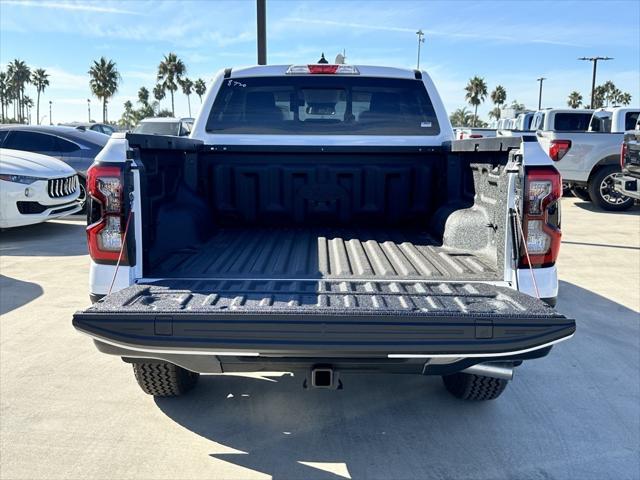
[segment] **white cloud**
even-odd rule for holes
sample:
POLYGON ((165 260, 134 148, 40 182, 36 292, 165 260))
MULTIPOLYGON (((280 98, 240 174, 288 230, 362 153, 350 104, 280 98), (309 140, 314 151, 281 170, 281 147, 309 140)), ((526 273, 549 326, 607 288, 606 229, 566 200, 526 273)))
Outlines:
POLYGON ((23 7, 43 8, 50 9, 104 13, 135 15, 142 15, 141 13, 129 10, 126 10, 119 8, 104 6, 82 2, 84 3, 72 2, 40 1, 36 2, 27 0, 3 0, 3 5, 11 5, 23 7))
MULTIPOLYGON (((515 30, 502 28, 501 26, 500 31, 513 31, 510 35, 498 35, 488 32, 484 29, 478 32, 468 31, 465 32, 463 28, 457 26, 453 28, 436 30, 434 29, 422 29, 426 36, 433 36, 444 37, 452 39, 469 40, 476 40, 496 42, 515 43, 523 44, 528 43, 536 43, 567 46, 581 46, 581 44, 550 38, 541 38, 537 36, 528 36, 519 28, 515 30)), ((387 25, 340 21, 316 19, 297 17, 290 17, 282 20, 282 22, 300 25, 317 25, 347 29, 382 31, 392 32, 409 33, 415 34, 417 30, 413 28, 402 27, 387 25)))
POLYGON ((50 87, 62 90, 80 90, 89 91, 89 74, 83 75, 71 73, 55 66, 48 66, 44 68, 49 75, 50 87))

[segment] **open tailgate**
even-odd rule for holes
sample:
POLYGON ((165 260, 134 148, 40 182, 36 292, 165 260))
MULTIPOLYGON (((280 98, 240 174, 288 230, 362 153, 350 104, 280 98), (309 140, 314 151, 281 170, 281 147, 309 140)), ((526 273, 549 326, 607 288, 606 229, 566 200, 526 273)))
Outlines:
POLYGON ((180 280, 175 279, 135 285, 112 294, 85 310, 74 315, 73 326, 102 342, 139 350, 195 351, 216 353, 235 352, 248 355, 301 356, 369 356, 376 357, 394 355, 457 356, 503 356, 542 348, 573 335, 576 322, 560 314, 542 301, 509 288, 480 283, 434 283, 414 281, 260 280, 180 280))

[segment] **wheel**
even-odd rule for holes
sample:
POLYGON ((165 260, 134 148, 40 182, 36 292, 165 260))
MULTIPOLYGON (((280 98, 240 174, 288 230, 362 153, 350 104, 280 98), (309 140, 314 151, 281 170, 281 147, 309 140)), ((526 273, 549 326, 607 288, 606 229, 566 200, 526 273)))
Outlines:
POLYGON ((145 393, 160 397, 167 397, 178 396, 192 389, 196 384, 200 374, 189 371, 171 363, 157 361, 159 362, 139 363, 132 363, 133 371, 138 384, 145 393))
POLYGON ((446 389, 454 396, 461 399, 477 401, 492 400, 498 398, 506 388, 508 380, 501 379, 459 372, 451 375, 444 375, 442 378, 446 389))
POLYGON ((581 200, 590 202, 592 200, 591 199, 589 195, 588 189, 581 187, 574 187, 571 189, 571 193, 576 197, 581 200))
POLYGON ((614 180, 615 176, 620 174, 620 167, 613 165, 609 165, 601 168, 593 175, 589 183, 588 191, 592 202, 601 208, 608 211, 621 211, 629 209, 633 206, 634 200, 615 191, 614 186, 614 180))

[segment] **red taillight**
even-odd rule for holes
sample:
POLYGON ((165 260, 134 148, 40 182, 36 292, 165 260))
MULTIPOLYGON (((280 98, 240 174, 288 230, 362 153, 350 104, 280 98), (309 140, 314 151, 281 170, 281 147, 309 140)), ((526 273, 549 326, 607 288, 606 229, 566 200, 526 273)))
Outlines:
POLYGON ((483 135, 479 134, 470 134, 468 138, 473 138, 471 139, 479 138, 483 138, 483 135))
POLYGON ((286 74, 289 75, 322 74, 332 74, 355 75, 359 75, 359 70, 354 65, 334 64, 310 64, 308 65, 292 65, 287 69, 286 74))
POLYGON ((545 267, 552 266, 556 261, 559 251, 561 238, 560 223, 560 205, 559 200, 562 194, 562 182, 560 174, 555 169, 544 167, 540 168, 532 167, 526 169, 522 225, 526 246, 520 250, 520 267, 545 267))
POLYGON ((565 155, 571 147, 571 140, 552 140, 549 149, 549 157, 554 161, 560 161, 565 155))
POLYGON ((339 65, 335 64, 308 64, 309 73, 314 74, 335 74, 338 70, 339 65))
POLYGON ((99 263, 116 264, 122 249, 123 251, 121 264, 128 264, 126 252, 122 247, 125 226, 123 196, 123 172, 121 168, 116 166, 106 166, 94 165, 88 169, 86 182, 88 194, 91 198, 90 205, 91 209, 89 213, 90 224, 87 228, 87 234, 89 253, 92 259, 99 263))
POLYGON ((623 171, 625 164, 625 159, 627 152, 627 146, 626 142, 623 142, 621 146, 620 161, 621 168, 623 171))

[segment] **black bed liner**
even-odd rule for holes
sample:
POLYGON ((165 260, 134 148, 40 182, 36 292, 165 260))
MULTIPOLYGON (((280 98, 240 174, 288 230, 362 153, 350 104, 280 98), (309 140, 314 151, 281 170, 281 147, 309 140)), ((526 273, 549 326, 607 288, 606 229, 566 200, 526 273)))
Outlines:
POLYGON ((290 279, 310 279, 331 278, 389 280, 395 279, 410 280, 428 280, 451 279, 464 280, 497 279, 498 273, 495 263, 471 252, 442 247, 428 233, 386 229, 284 228, 237 228, 219 230, 207 243, 194 248, 179 250, 158 262, 158 266, 152 269, 150 276, 166 278, 191 278, 258 279, 267 278, 290 279))
POLYGON ((517 352, 543 346, 571 335, 575 329, 575 322, 561 315, 541 301, 511 289, 480 283, 434 283, 415 281, 265 280, 175 280, 135 285, 113 294, 74 316, 74 326, 100 340, 140 348, 203 349, 218 352, 228 351, 291 356, 333 355, 382 356, 389 354, 496 354, 517 352))

